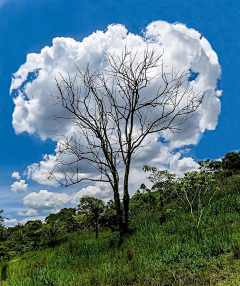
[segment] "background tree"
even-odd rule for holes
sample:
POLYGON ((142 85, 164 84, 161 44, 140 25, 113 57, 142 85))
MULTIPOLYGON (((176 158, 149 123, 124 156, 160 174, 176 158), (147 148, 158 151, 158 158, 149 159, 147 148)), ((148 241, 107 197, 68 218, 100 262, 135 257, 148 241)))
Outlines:
POLYGON ((216 173, 221 171, 222 169, 222 161, 220 160, 215 160, 205 159, 207 160, 200 161, 198 162, 199 166, 199 169, 202 171, 204 171, 216 173))
POLYGON ((229 152, 223 157, 221 161, 222 163, 222 169, 227 170, 229 170, 232 174, 239 173, 240 169, 240 152, 229 152))
POLYGON ((157 206, 159 201, 159 196, 152 192, 148 189, 141 188, 142 192, 139 190, 131 197, 130 204, 131 216, 135 216, 136 214, 140 213, 146 209, 149 211, 150 210, 157 206))
POLYGON ((198 162, 199 166, 200 164, 200 169, 204 171, 213 172, 218 175, 219 179, 223 179, 223 178, 235 175, 240 173, 240 151, 238 152, 228 152, 223 158, 215 160, 206 159, 206 160, 198 162))
POLYGON ((84 197, 80 199, 80 202, 78 206, 78 211, 81 213, 85 214, 89 220, 92 225, 93 223, 95 230, 96 238, 98 238, 99 219, 102 214, 103 214, 104 210, 104 204, 102 200, 91 197, 84 197))
POLYGON ((69 116, 60 117, 71 121, 76 131, 73 136, 64 136, 57 146, 55 165, 48 179, 56 178, 63 187, 78 183, 84 180, 106 182, 110 183, 113 191, 121 240, 123 235, 128 230, 129 210, 129 195, 128 184, 131 165, 140 148, 146 146, 149 135, 167 130, 174 132, 180 132, 182 126, 198 107, 201 102, 201 95, 194 93, 189 81, 189 71, 175 71, 166 68, 162 62, 161 57, 155 50, 145 50, 139 57, 137 52, 130 51, 126 48, 120 56, 113 54, 106 54, 106 59, 109 67, 102 71, 90 72, 90 65, 78 71, 74 78, 61 76, 61 80, 56 82, 59 94, 56 99, 69 112, 69 116), (100 175, 95 177, 85 176, 80 167, 83 162, 87 163, 98 171, 100 175), (124 209, 121 208, 119 186, 121 179, 123 183, 123 199, 124 209), (159 85, 157 89, 146 94, 148 86, 157 81, 159 85), (54 172, 59 172, 64 175, 64 179, 59 180, 54 172), (120 179, 120 170, 124 172, 120 179))
POLYGON ((118 221, 115 204, 113 200, 109 200, 111 201, 108 201, 104 209, 104 213, 102 215, 100 219, 101 223, 106 227, 111 229, 112 231, 116 230, 118 225, 118 221))
POLYGON ((54 247, 60 243, 66 235, 66 231, 60 222, 58 220, 56 221, 52 221, 43 225, 41 230, 41 234, 42 240, 44 243, 46 245, 54 247))
POLYGON ((0 242, 5 239, 6 235, 6 227, 4 225, 4 218, 1 214, 5 211, 1 210, 0 211, 0 242))
POLYGON ((68 234, 73 232, 74 231, 78 228, 78 223, 76 219, 75 220, 76 213, 76 209, 74 208, 64 208, 59 211, 59 212, 55 214, 51 214, 45 218, 45 224, 43 224, 41 231, 42 239, 44 243, 50 246, 55 246, 67 238, 68 234))
POLYGON ((55 214, 51 214, 48 216, 47 216, 45 220, 46 224, 50 224, 56 222, 58 222, 58 225, 61 226, 62 229, 66 231, 66 233, 70 233, 72 232, 78 227, 77 222, 75 219, 76 213, 76 208, 64 208, 59 211, 59 212, 55 214))
POLYGON ((31 246, 28 239, 23 225, 19 223, 15 226, 8 229, 8 235, 6 243, 7 247, 13 251, 17 253, 22 253, 25 251, 30 249, 31 247, 31 246))
POLYGON ((167 170, 159 170, 158 171, 156 167, 150 167, 146 165, 144 165, 143 170, 146 172, 151 172, 150 176, 148 178, 153 185, 152 184, 151 190, 154 192, 158 191, 159 195, 159 202, 162 206, 163 208, 164 203, 171 201, 171 199, 175 197, 176 195, 175 189, 177 180, 176 181, 176 177, 174 174, 170 174, 167 170))
POLYGON ((28 221, 24 226, 24 231, 26 234, 26 240, 28 240, 28 245, 32 247, 30 248, 34 250, 38 249, 42 241, 41 240, 41 233, 42 225, 43 225, 41 220, 38 220, 34 221, 28 221))
POLYGON ((3 222, 3 216, 1 214, 5 211, 1 210, 0 211, 0 223, 2 226, 3 222))

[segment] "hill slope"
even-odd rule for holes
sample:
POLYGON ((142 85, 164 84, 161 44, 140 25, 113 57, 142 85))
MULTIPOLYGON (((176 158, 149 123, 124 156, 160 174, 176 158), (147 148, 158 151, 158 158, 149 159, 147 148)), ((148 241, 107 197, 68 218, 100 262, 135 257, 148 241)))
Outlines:
POLYGON ((95 239, 94 234, 90 231, 77 231, 68 236, 67 241, 58 246, 32 252, 27 252, 14 258, 8 262, 2 262, 0 271, 2 280, 1 285, 6 286, 37 286, 50 285, 54 286, 93 285, 187 285, 240 285, 240 223, 240 176, 236 175, 227 179, 221 191, 214 199, 211 205, 204 214, 201 226, 197 233, 191 226, 191 218, 188 212, 177 204, 169 204, 164 210, 160 210, 156 207, 143 206, 139 212, 132 216, 132 223, 133 234, 126 237, 123 244, 119 246, 118 233, 105 230, 100 231, 99 238, 95 239))

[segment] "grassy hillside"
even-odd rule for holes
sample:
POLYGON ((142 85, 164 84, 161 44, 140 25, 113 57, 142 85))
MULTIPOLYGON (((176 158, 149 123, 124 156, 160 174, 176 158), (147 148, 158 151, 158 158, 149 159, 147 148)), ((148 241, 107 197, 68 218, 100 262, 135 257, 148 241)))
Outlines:
POLYGON ((2 261, 0 272, 3 286, 37 286, 50 285, 54 286, 77 285, 177 285, 240 285, 240 175, 235 175, 226 179, 221 189, 205 212, 198 233, 191 226, 192 222, 188 211, 181 207, 179 203, 170 204, 160 210, 156 207, 143 206, 139 212, 132 214, 131 227, 134 233, 126 237, 123 244, 119 245, 118 233, 104 229, 100 231, 99 238, 95 239, 94 233, 90 231, 77 231, 69 235, 66 241, 58 246, 26 253, 13 257, 8 261, 2 261))

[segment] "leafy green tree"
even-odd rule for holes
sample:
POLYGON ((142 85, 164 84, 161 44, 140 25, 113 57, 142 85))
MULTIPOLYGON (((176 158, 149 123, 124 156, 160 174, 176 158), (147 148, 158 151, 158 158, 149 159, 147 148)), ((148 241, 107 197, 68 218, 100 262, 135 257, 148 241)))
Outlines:
POLYGON ((223 158, 216 160, 212 160, 208 159, 203 161, 199 161, 198 163, 201 171, 205 171, 219 173, 220 175, 219 177, 223 178, 228 177, 240 172, 240 152, 228 152, 223 158))
POLYGON ((88 218, 91 224, 94 224, 96 236, 97 239, 98 237, 99 219, 103 213, 104 211, 104 203, 102 200, 91 197, 86 196, 86 197, 81 198, 78 207, 78 211, 81 213, 85 214, 88 218))
POLYGON ((75 219, 76 213, 76 209, 74 208, 64 208, 59 211, 59 212, 55 214, 51 214, 48 216, 47 216, 45 220, 46 224, 50 224, 54 222, 57 222, 58 225, 68 233, 73 232, 77 227, 77 222, 75 219))
POLYGON ((38 249, 42 242, 41 240, 41 236, 42 222, 39 220, 35 221, 28 221, 25 225, 19 224, 13 227, 9 227, 7 230, 7 238, 5 244, 9 251, 19 252, 22 253, 26 251, 30 251, 38 249))
POLYGON ((41 236, 44 242, 44 244, 55 247, 55 246, 61 242, 66 235, 66 231, 65 231, 63 226, 61 225, 59 221, 51 221, 50 223, 44 224, 41 230, 41 236))
POLYGON ((228 152, 222 159, 222 167, 223 169, 228 170, 232 172, 232 174, 236 173, 240 171, 240 152, 228 152))
POLYGON ((41 235, 42 225, 43 225, 41 220, 37 220, 35 221, 28 221, 24 226, 24 231, 28 240, 31 245, 33 250, 34 250, 38 249, 42 241, 41 240, 41 235))
POLYGON ((118 224, 118 220, 117 215, 115 204, 113 200, 109 200, 111 201, 108 201, 104 209, 104 211, 99 220, 103 226, 104 225, 106 227, 111 229, 112 231, 116 230, 118 224))
POLYGON ((198 162, 199 166, 199 168, 201 171, 214 172, 216 173, 222 170, 222 161, 220 160, 215 160, 205 159, 207 160, 200 161, 198 162))
POLYGON ((31 250, 31 246, 25 232, 24 228, 25 227, 21 224, 16 225, 16 226, 8 228, 8 235, 7 239, 6 244, 9 250, 19 253, 23 253, 24 251, 31 250))
POLYGON ((76 219, 75 220, 76 214, 76 209, 74 208, 64 208, 55 214, 51 214, 45 218, 45 224, 43 225, 41 233, 42 233, 42 237, 46 244, 50 245, 51 246, 55 246, 63 240, 68 236, 68 234, 72 232, 78 228, 78 223, 76 219))
MULTIPOLYGON (((158 193, 154 193, 150 191, 152 190, 147 189, 147 191, 140 192, 140 190, 137 191, 132 197, 130 201, 130 205, 131 215, 134 215, 138 213, 143 211, 145 209, 150 210, 154 207, 157 206, 160 200, 160 198, 159 200, 160 194, 158 193)), ((141 188, 141 190, 145 190, 143 189, 141 188)))
POLYGON ((153 185, 152 186, 151 190, 154 192, 158 192, 159 194, 158 199, 159 203, 163 208, 163 206, 166 202, 169 203, 175 196, 176 198, 175 186, 176 182, 176 178, 174 174, 170 174, 167 170, 159 170, 158 171, 156 167, 150 167, 146 165, 144 165, 143 170, 146 172, 151 172, 150 176, 148 178, 153 185))

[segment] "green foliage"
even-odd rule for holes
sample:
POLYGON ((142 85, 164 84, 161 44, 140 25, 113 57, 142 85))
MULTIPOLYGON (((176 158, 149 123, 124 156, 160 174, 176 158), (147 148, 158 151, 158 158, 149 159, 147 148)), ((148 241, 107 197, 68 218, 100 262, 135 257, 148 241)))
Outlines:
POLYGON ((63 230, 68 233, 72 232, 76 229, 78 228, 77 222, 75 219, 76 213, 76 209, 74 208, 64 208, 59 212, 55 214, 51 214, 48 216, 47 216, 45 220, 46 224, 53 225, 54 223, 58 225, 63 230))
POLYGON ((58 221, 53 221, 44 225, 43 226, 41 232, 41 236, 43 240, 45 245, 54 247, 62 242, 66 236, 66 230, 62 224, 58 221))
MULTIPOLYGON (((0 211, 0 243, 6 239, 6 232, 7 234, 6 227, 4 225, 4 218, 1 214, 5 211, 1 210, 0 211)), ((1 253, 0 256, 1 258, 1 253)))
POLYGON ((198 162, 201 170, 214 172, 216 173, 220 173, 220 178, 228 177, 238 173, 240 172, 240 151, 238 152, 231 152, 227 153, 224 157, 218 160, 214 160, 206 159, 208 160, 198 162))
POLYGON ((0 224, 3 225, 3 221, 4 219, 2 215, 1 214, 5 211, 1 210, 0 211, 0 224))
POLYGON ((167 170, 163 170, 159 171, 155 167, 151 167, 144 165, 143 170, 146 172, 151 172, 150 176, 148 178, 153 185, 152 186, 151 191, 156 193, 155 196, 156 200, 156 204, 158 205, 160 209, 162 209, 164 205, 169 203, 176 198, 176 190, 175 192, 177 182, 176 177, 174 174, 170 174, 167 170))
POLYGON ((113 231, 116 231, 118 226, 118 221, 116 209, 115 204, 113 200, 109 200, 111 201, 108 201, 104 209, 104 211, 100 218, 100 223, 105 227, 113 231))
POLYGON ((161 195, 158 193, 154 193, 150 191, 145 192, 141 193, 142 192, 138 191, 132 196, 130 203, 131 217, 141 212, 146 209, 150 210, 154 207, 158 206, 158 203, 160 206, 161 209, 161 200, 162 202, 161 195))
POLYGON ((222 161, 222 168, 226 170, 226 169, 232 171, 234 173, 235 173, 240 170, 240 152, 229 152, 223 157, 221 161, 222 161))
POLYGON ((28 236, 27 238, 26 233, 24 230, 24 226, 20 224, 19 224, 14 227, 8 229, 8 237, 6 241, 6 244, 9 249, 16 253, 23 253, 24 251, 31 250, 31 247, 29 243, 28 236))
MULTIPOLYGON (((187 210, 179 205, 176 200, 175 213, 166 206, 165 221, 161 222, 161 213, 155 205, 150 208, 144 208, 133 216, 131 222, 135 229, 134 235, 126 237, 121 247, 118 243, 118 232, 103 230, 99 233, 99 239, 95 240, 92 232, 80 230, 70 233, 68 240, 53 248, 48 248, 43 251, 28 252, 12 260, 5 269, 4 280, 4 286, 12 286, 19 285, 30 286, 54 285, 58 286, 65 285, 73 286, 82 285, 90 286, 113 285, 239 285, 240 261, 238 257, 240 238, 239 227, 240 223, 239 210, 240 184, 232 191, 228 183, 224 187, 223 194, 218 194, 214 197, 212 202, 206 210, 206 214, 202 219, 202 226, 198 234, 191 228, 192 222, 187 210)), ((227 180, 235 182, 238 178, 232 177, 227 180)), ((154 196, 158 192, 152 192, 154 196)))

